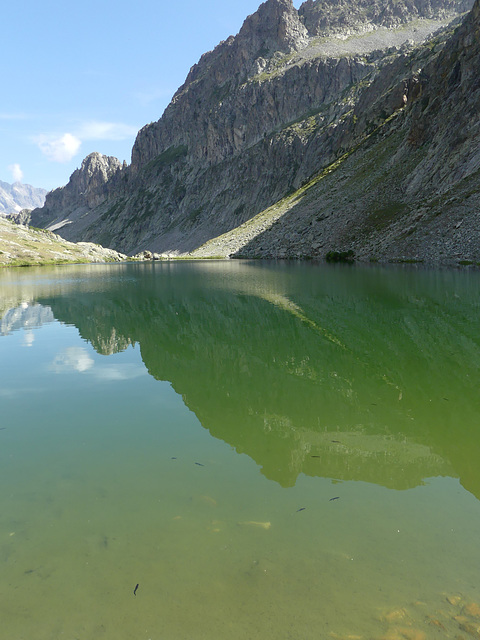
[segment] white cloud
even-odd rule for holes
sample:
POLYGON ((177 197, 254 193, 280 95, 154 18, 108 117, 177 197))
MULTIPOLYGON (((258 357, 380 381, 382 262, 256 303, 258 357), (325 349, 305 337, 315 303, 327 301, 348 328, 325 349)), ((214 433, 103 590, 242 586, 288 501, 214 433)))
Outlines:
POLYGON ((101 140, 118 141, 135 137, 138 132, 138 128, 122 123, 116 122, 94 121, 87 121, 74 128, 72 132, 61 134, 40 134, 32 139, 38 146, 42 152, 50 161, 62 163, 69 162, 79 151, 83 141, 96 140, 101 140))
POLYGON ((9 171, 12 173, 13 178, 15 182, 21 182, 23 177, 23 173, 21 169, 20 164, 16 163, 15 163, 8 166, 9 171))
POLYGON ((83 347, 70 347, 61 351, 55 358, 49 368, 56 373, 79 372, 83 373, 93 367, 94 361, 83 347))
POLYGON ((97 365, 84 347, 68 347, 59 352, 53 361, 49 366, 49 370, 59 374, 78 372, 90 376, 94 379, 99 381, 106 382, 126 380, 130 380, 147 374, 145 367, 131 363, 119 364, 97 365))
POLYGON ((54 162, 63 163, 69 162, 79 151, 81 144, 81 140, 76 136, 70 133, 66 133, 59 137, 42 134, 36 137, 35 141, 44 155, 50 160, 54 162))
POLYGON ((132 364, 112 365, 106 365, 95 368, 91 373, 99 380, 107 381, 130 380, 147 374, 147 371, 144 367, 132 364))
POLYGON ((138 128, 122 123, 95 121, 89 121, 80 126, 76 134, 81 140, 123 140, 136 135, 138 132, 138 128))

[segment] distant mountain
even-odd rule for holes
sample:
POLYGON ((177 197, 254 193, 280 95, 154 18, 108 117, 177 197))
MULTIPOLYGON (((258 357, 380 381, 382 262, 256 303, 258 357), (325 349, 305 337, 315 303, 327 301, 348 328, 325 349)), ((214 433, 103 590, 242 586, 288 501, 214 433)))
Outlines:
POLYGON ((17 182, 10 184, 0 180, 0 214, 6 214, 17 213, 24 209, 32 209, 43 206, 47 192, 44 188, 36 188, 30 185, 17 182))
POLYGON ((160 120, 144 127, 136 138, 129 167, 97 153, 87 157, 65 187, 50 192, 43 207, 32 212, 32 224, 52 229, 70 240, 91 240, 130 254, 146 249, 170 255, 322 258, 331 251, 353 251, 361 260, 424 260, 430 262, 480 261, 480 150, 478 69, 480 62, 480 0, 471 9, 472 0, 307 0, 297 11, 290 0, 267 0, 245 21, 239 33, 226 39, 194 65, 160 120))

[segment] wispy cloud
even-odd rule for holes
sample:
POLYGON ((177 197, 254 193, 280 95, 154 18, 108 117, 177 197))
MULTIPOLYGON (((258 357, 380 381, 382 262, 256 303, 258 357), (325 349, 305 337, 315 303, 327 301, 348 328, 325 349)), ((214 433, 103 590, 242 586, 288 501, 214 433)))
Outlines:
POLYGON ((20 165, 21 164, 15 163, 8 166, 8 170, 10 171, 15 182, 21 182, 23 178, 23 173, 21 169, 20 165))
POLYGON ((106 365, 97 367, 90 372, 97 380, 108 381, 129 380, 146 375, 147 375, 147 370, 143 367, 137 365, 126 363, 128 364, 116 365, 106 365))
POLYGON ((96 364, 85 348, 81 347, 68 347, 59 352, 49 366, 49 370, 59 374, 72 373, 76 372, 88 375, 99 381, 107 382, 125 380, 130 380, 147 374, 145 367, 131 363, 100 365, 96 364))
POLYGON ((117 122, 95 121, 88 121, 78 125, 69 132, 61 134, 41 134, 34 137, 33 140, 48 159, 53 162, 64 163, 68 162, 79 153, 83 141, 102 140, 119 141, 135 137, 138 131, 137 127, 117 122))
POLYGON ((82 124, 77 130, 76 135, 82 140, 123 140, 136 135, 138 131, 138 128, 122 123, 115 122, 95 121, 89 121, 82 124))
POLYGON ((24 120, 29 118, 30 117, 25 114, 19 113, 10 113, 0 112, 0 121, 3 120, 24 120))
POLYGON ((6 398, 11 399, 15 398, 19 395, 19 391, 15 389, 1 388, 0 389, 0 398, 6 398))
POLYGON ((79 151, 81 144, 81 140, 76 136, 70 133, 65 133, 64 135, 58 136, 42 134, 34 138, 34 140, 44 155, 52 162, 65 163, 70 161, 79 151))

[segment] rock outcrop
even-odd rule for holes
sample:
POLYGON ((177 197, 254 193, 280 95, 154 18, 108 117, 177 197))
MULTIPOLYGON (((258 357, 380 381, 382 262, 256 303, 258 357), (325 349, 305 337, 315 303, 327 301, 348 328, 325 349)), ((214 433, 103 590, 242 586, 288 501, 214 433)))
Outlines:
POLYGON ((195 255, 282 255, 315 256, 338 246, 354 246, 358 256, 372 255, 368 231, 388 234, 374 245, 385 249, 374 259, 387 257, 393 246, 390 241, 403 232, 400 213, 415 209, 414 203, 439 189, 452 188, 474 171, 476 159, 465 160, 470 140, 475 136, 475 46, 478 30, 471 15, 460 29, 463 40, 451 30, 436 31, 469 6, 468 0, 451 1, 379 2, 366 6, 362 0, 347 6, 309 0, 297 11, 290 0, 267 0, 245 23, 237 36, 228 38, 195 64, 160 120, 143 128, 136 138, 130 167, 122 167, 118 161, 93 154, 72 177, 68 186, 50 193, 44 208, 32 212, 32 224, 55 229, 70 240, 93 240, 130 254, 147 249, 172 255, 196 251, 195 255), (347 162, 351 185, 340 190, 336 181, 347 162), (458 119, 445 131, 447 108, 458 112, 458 119), (371 223, 371 207, 383 211, 381 224, 371 223), (226 244, 212 240, 228 232, 235 240, 226 244), (467 112, 455 107, 457 98, 469 104, 467 112), (329 221, 325 224, 312 224, 311 214, 329 221), (272 227, 271 207, 275 208, 275 231, 272 227), (448 166, 449 179, 438 182, 448 166), (364 176, 367 160, 373 175, 364 176), (307 190, 310 205, 303 207, 307 190))

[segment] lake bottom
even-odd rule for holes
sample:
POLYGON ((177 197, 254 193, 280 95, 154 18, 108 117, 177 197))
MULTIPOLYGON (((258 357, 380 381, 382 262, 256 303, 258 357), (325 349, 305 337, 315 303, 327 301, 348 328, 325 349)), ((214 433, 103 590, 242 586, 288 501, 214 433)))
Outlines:
POLYGON ((37 467, 35 477, 16 478, 15 486, 5 488, 1 502, 0 547, 2 570, 0 581, 2 630, 8 639, 95 638, 289 638, 405 638, 456 637, 471 625, 477 625, 479 593, 477 583, 479 554, 474 532, 480 523, 476 500, 464 491, 455 479, 432 478, 423 487, 401 492, 367 484, 300 477, 295 488, 281 489, 255 472, 254 463, 222 443, 214 443, 213 450, 201 441, 195 455, 174 442, 165 451, 144 448, 126 439, 107 455, 67 456, 56 467, 46 458, 43 473, 37 467), (467 523, 462 515, 470 501, 472 516, 467 523))

